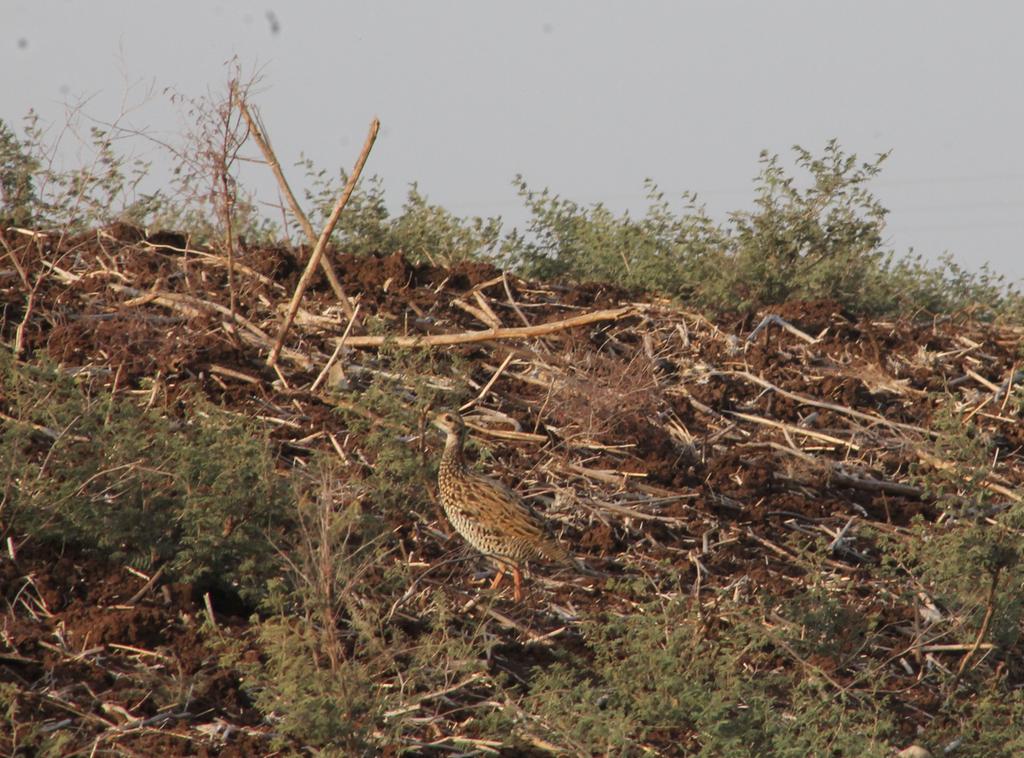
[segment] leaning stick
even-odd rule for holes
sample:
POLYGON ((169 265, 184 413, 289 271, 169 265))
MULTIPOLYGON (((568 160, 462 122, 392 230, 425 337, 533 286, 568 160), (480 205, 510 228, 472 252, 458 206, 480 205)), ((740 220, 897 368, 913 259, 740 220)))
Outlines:
MULTIPOLYGON (((265 135, 263 126, 259 119, 259 113, 255 118, 250 114, 245 101, 241 100, 239 104, 240 111, 247 122, 251 134, 264 155, 265 159, 273 172, 294 216, 311 244, 316 244, 317 236, 311 224, 299 205, 282 170, 279 162, 269 143, 269 138, 265 135)), ((351 319, 353 315, 353 308, 329 259, 322 256, 320 265, 333 290, 340 301, 347 317, 351 319)))
POLYGON ((754 423, 772 427, 833 444, 844 446, 854 451, 859 451, 860 447, 852 442, 829 435, 793 425, 764 418, 754 415, 733 411, 726 411, 727 414, 754 423))
POLYGON ((338 342, 333 353, 316 379, 310 388, 310 393, 315 393, 328 374, 341 352, 355 322, 355 319, 362 305, 358 303, 351 317, 341 338, 338 342))
POLYGON ((508 328, 499 328, 461 333, 411 336, 387 336, 373 335, 351 336, 344 343, 350 347, 380 347, 386 342, 401 347, 413 347, 442 346, 499 340, 521 339, 544 335, 600 321, 615 321, 633 313, 633 308, 628 306, 616 309, 597 311, 558 321, 528 327, 508 328))
POLYGON ((300 301, 316 267, 319 263, 328 240, 336 225, 355 187, 379 131, 380 121, 375 117, 372 121, 365 143, 344 189, 316 243, 291 300, 285 320, 282 324, 276 341, 267 360, 268 367, 275 365, 287 332, 298 310, 300 301))
POLYGON ((709 372, 711 376, 736 376, 757 384, 782 396, 801 404, 828 410, 871 423, 883 425, 890 428, 935 437, 936 433, 932 430, 917 426, 890 421, 884 417, 864 413, 848 407, 822 401, 803 395, 787 391, 759 376, 743 370, 709 372))

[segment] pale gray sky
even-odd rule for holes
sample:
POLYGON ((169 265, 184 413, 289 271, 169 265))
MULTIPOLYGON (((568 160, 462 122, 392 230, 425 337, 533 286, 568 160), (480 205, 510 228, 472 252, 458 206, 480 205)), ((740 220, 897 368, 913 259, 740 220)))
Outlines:
MULTIPOLYGON (((1024 4, 1008 1, 947 2, 938 0, 623 2, 343 2, 139 1, 4 0, 0 34, 0 118, 16 123, 31 106, 50 122, 63 123, 65 103, 89 96, 86 113, 110 121, 151 86, 197 95, 224 85, 226 61, 236 54, 246 69, 262 68, 265 83, 257 99, 283 164, 288 166, 303 152, 322 168, 350 167, 374 113, 385 127, 367 168, 384 179, 392 203, 399 204, 409 182, 418 181, 431 200, 461 214, 498 215, 520 224, 526 215, 509 182, 515 174, 576 201, 643 210, 643 178, 652 177, 671 198, 686 190, 698 191, 714 216, 749 205, 759 150, 786 153, 794 142, 817 152, 830 137, 865 157, 890 148, 895 152, 873 189, 890 209, 890 244, 899 252, 911 246, 931 258, 946 250, 971 268, 985 261, 1015 280, 1024 279, 1024 48, 1024 4)), ((181 130, 159 94, 131 113, 129 122, 169 136, 181 130)))

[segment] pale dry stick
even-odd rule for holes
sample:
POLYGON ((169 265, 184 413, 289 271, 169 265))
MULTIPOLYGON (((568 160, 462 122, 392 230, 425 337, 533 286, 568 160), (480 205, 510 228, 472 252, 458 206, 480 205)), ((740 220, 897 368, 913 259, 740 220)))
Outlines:
MULTIPOLYGON (((60 432, 45 426, 13 417, 1 411, 0 412, 0 421, 4 421, 16 425, 27 427, 54 442, 61 438, 65 434, 66 430, 60 432)), ((80 435, 71 435, 70 439, 77 442, 89 442, 91 438, 80 435)))
POLYGON ((1000 412, 1004 411, 1012 391, 1014 382, 1017 375, 1017 363, 1012 364, 1009 376, 1000 389, 996 396, 997 400, 1001 394, 1002 396, 1002 402, 1000 406, 1000 412))
POLYGON ((502 271, 501 279, 509 304, 523 323, 525 327, 530 327, 531 324, 513 297, 506 273, 502 271))
POLYGON ((364 145, 346 185, 319 237, 293 294, 285 320, 281 325, 277 339, 267 360, 267 365, 274 366, 281 351, 285 337, 298 309, 302 297, 323 254, 330 236, 350 198, 380 129, 380 121, 375 117, 372 122, 364 145))
POLYGON ((484 311, 458 298, 452 299, 452 304, 469 314, 481 322, 492 328, 500 328, 502 324, 493 318, 484 311))
POLYGON ((460 407, 459 411, 464 412, 470 409, 484 398, 514 358, 514 352, 510 351, 502 363, 497 369, 475 398, 469 401, 460 407))
MULTIPOLYGON (((230 310, 217 303, 178 293, 159 291, 144 292, 136 288, 110 282, 108 287, 120 292, 136 296, 122 304, 128 307, 134 307, 152 302, 182 313, 192 319, 213 311, 230 317, 230 310)), ((235 325, 226 321, 221 323, 225 330, 236 327, 242 327, 238 334, 242 340, 259 348, 268 348, 272 346, 271 338, 263 330, 241 315, 235 314, 235 325)), ((282 352, 285 357, 305 369, 311 368, 313 364, 308 357, 297 351, 285 348, 282 352)))
POLYGON ((209 369, 210 373, 220 375, 238 380, 246 383, 258 385, 262 383, 259 378, 233 369, 215 364, 210 364, 209 369))
MULTIPOLYGON (((484 754, 500 756, 500 749, 507 746, 501 741, 473 738, 459 733, 442 737, 432 742, 428 742, 407 738, 403 738, 407 745, 417 748, 437 747, 446 746, 452 744, 459 746, 458 755, 484 754), (461 745, 466 745, 474 749, 475 753, 468 753, 461 749, 461 745)), ((375 732, 374 736, 380 734, 375 732)), ((429 720, 434 721, 433 717, 429 720)))
POLYGON ((725 411, 726 414, 745 420, 795 433, 807 437, 843 446, 854 451, 860 451, 860 447, 854 443, 819 432, 749 414, 733 411, 725 411))
POLYGON ((828 550, 833 553, 837 551, 849 531, 856 521, 856 516, 854 516, 849 518, 846 524, 835 534, 834 538, 828 546, 828 550))
POLYGON ((203 594, 204 606, 208 620, 211 626, 218 634, 218 636, 222 636, 214 611, 209 591, 203 594))
MULTIPOLYGON (((802 556, 792 553, 788 550, 756 534, 752 529, 747 528, 746 536, 764 546, 795 564, 804 566, 808 563, 802 556)), ((824 558, 823 563, 835 569, 847 572, 852 572, 858 570, 852 566, 828 558, 824 558)))
POLYGON ((220 184, 218 208, 223 214, 224 232, 225 237, 224 242, 227 254, 227 279, 231 320, 234 321, 237 310, 237 297, 235 283, 235 237, 232 211, 237 198, 229 170, 238 157, 239 151, 244 140, 244 135, 236 144, 231 145, 237 133, 232 126, 231 112, 236 101, 239 97, 235 80, 229 84, 227 108, 221 114, 220 123, 223 127, 221 144, 216 152, 216 163, 215 172, 220 184))
POLYGON ((830 480, 842 486, 869 492, 878 492, 920 499, 925 495, 922 489, 913 486, 885 480, 880 480, 868 477, 859 477, 848 474, 839 470, 835 465, 831 465, 828 475, 830 480))
POLYGON ((11 260, 26 290, 32 289, 27 273, 4 236, 0 235, 0 243, 2 243, 8 256, 11 260))
POLYGON ((613 321, 626 317, 634 312, 632 308, 628 307, 598 311, 562 320, 529 327, 518 327, 482 330, 462 333, 412 336, 382 336, 364 335, 350 338, 346 343, 351 347, 379 347, 386 343, 392 343, 399 347, 415 347, 444 346, 497 340, 522 339, 545 335, 572 328, 600 321, 613 321))
POLYGON ((24 333, 32 314, 35 301, 36 290, 34 288, 27 293, 25 312, 23 317, 16 328, 13 354, 15 358, 20 358, 24 350, 24 333))
MULTIPOLYGON (((194 317, 210 311, 214 311, 230 318, 232 313, 229 308, 212 301, 203 300, 194 296, 172 292, 156 290, 144 291, 137 288, 109 282, 107 286, 115 291, 130 295, 133 299, 123 302, 124 307, 133 307, 153 302, 167 306, 171 305, 186 314, 194 317)), ((236 314, 235 319, 240 326, 262 339, 269 340, 269 335, 249 320, 236 314)))
POLYGON ((490 607, 485 608, 481 607, 481 610, 487 615, 494 619, 501 625, 518 632, 527 638, 528 643, 541 644, 548 642, 544 635, 540 635, 519 623, 508 616, 490 607))
POLYGON ((965 374, 969 376, 979 383, 981 384, 991 391, 997 393, 1000 391, 1000 387, 979 374, 970 368, 965 369, 965 374))
POLYGON ((26 294, 26 305, 24 315, 16 329, 13 353, 16 358, 20 357, 24 349, 24 333, 33 311, 36 293, 43 280, 43 276, 38 276, 35 285, 31 285, 26 271, 5 238, 0 237, 4 247, 16 270, 25 288, 26 294))
MULTIPOLYGON (((279 162, 269 143, 269 138, 265 133, 265 127, 257 111, 254 118, 250 113, 243 98, 239 104, 240 111, 248 124, 250 132, 263 154, 288 202, 293 215, 299 224, 311 244, 317 244, 317 236, 311 224, 299 205, 284 175, 279 162)), ((354 310, 329 259, 322 256, 320 265, 329 283, 339 300, 348 318, 353 318, 354 310)))
MULTIPOLYGON (((1024 498, 1013 490, 996 482, 990 481, 986 475, 986 478, 977 484, 982 487, 991 491, 1018 502, 1024 500, 1024 498)), ((915 449, 913 452, 923 461, 936 468, 942 470, 950 470, 956 468, 956 464, 940 459, 921 449, 915 449)))
POLYGON ((504 430, 488 428, 467 421, 466 426, 474 431, 488 436, 497 439, 526 442, 531 442, 541 444, 549 441, 548 437, 544 435, 530 433, 512 430, 504 430))
MULTIPOLYGON (((276 362, 272 367, 280 382, 282 387, 286 390, 290 389, 290 386, 286 378, 281 370, 279 365, 276 362)), ((309 362, 309 367, 312 367, 312 361, 309 362)))
POLYGON ((503 324, 498 316, 491 307, 487 299, 479 289, 475 289, 472 294, 475 299, 482 310, 489 315, 491 322, 486 322, 491 326, 502 327, 503 324))
POLYGON ((984 638, 987 634, 995 608, 995 597, 1002 566, 997 566, 993 572, 986 602, 986 611, 974 643, 964 656, 958 667, 956 677, 950 689, 950 693, 955 689, 963 674, 968 664, 980 647, 984 638))
POLYGON ((746 340, 748 343, 754 341, 760 332, 764 330, 770 325, 777 325, 808 343, 813 344, 819 341, 820 338, 812 337, 775 314, 767 314, 758 325, 750 334, 746 340))
POLYGON ((384 718, 391 718, 409 713, 414 712, 420 708, 423 702, 452 693, 488 675, 483 672, 477 672, 470 675, 462 681, 447 687, 416 696, 414 704, 387 711, 383 714, 384 718))
MULTIPOLYGON (((307 326, 324 330, 335 331, 338 324, 338 319, 334 316, 324 316, 312 313, 304 308, 299 307, 293 325, 307 326)), ((287 311, 287 303, 280 303, 275 309, 283 315, 287 311)))
POLYGON ((151 409, 156 401, 158 392, 163 388, 163 383, 161 380, 162 369, 158 369, 153 378, 151 391, 144 407, 147 410, 151 409))
MULTIPOLYGON (((136 243, 138 246, 156 251, 168 250, 194 256, 205 259, 219 266, 226 266, 227 264, 223 257, 210 252, 189 247, 179 247, 168 244, 154 244, 144 240, 136 243)), ((243 273, 257 280, 266 286, 283 290, 284 288, 281 284, 251 268, 235 261, 234 266, 237 273, 243 273)))
POLYGON ((883 417, 860 412, 848 407, 819 400, 796 393, 787 391, 759 376, 743 370, 734 370, 730 371, 717 371, 709 372, 709 376, 738 376, 779 394, 798 403, 829 410, 862 420, 883 425, 897 430, 912 432, 926 436, 933 437, 937 436, 937 432, 917 426, 890 421, 883 417))
POLYGON ((590 469, 571 463, 557 463, 549 469, 581 476, 596 481, 617 485, 623 489, 632 489, 659 497, 674 497, 680 494, 668 489, 636 481, 637 477, 645 477, 647 474, 641 474, 608 470, 590 469))
POLYGON ((993 400, 994 396, 990 395, 983 400, 979 405, 963 417, 962 425, 966 426, 971 419, 980 412, 993 400))
POLYGON ((147 594, 154 588, 163 575, 166 567, 166 564, 159 567, 157 571, 148 579, 142 588, 126 601, 125 605, 132 606, 136 604, 147 594))
MULTIPOLYGON (((584 508, 596 510, 608 514, 614 514, 619 517, 632 518, 643 521, 654 521, 677 526, 685 526, 688 522, 681 518, 651 514, 618 504, 591 497, 589 500, 592 505, 581 499, 580 503, 584 508)), ((692 499, 694 495, 685 494, 677 496, 676 500, 692 499)), ((673 498, 661 498, 662 502, 673 498)))
MULTIPOLYGON (((231 318, 230 309, 218 303, 179 293, 155 290, 145 292, 136 288, 110 282, 107 287, 134 297, 122 303, 126 307, 137 307, 151 302, 178 311, 191 318, 199 317, 212 311, 231 318)), ((236 313, 234 317, 234 325, 224 322, 224 328, 228 330, 240 326, 243 330, 243 338, 246 331, 258 342, 270 345, 270 337, 254 323, 236 313)))
POLYGON ((497 276, 487 280, 477 283, 471 290, 473 293, 482 291, 502 282, 505 275, 503 271, 501 275, 497 276))
POLYGON ((951 643, 945 644, 932 644, 920 646, 923 652, 962 652, 974 650, 993 650, 998 647, 993 643, 970 644, 962 643, 959 644, 951 643))
POLYGON ((686 326, 685 320, 683 320, 679 323, 675 323, 676 330, 680 337, 680 340, 684 349, 689 349, 690 345, 690 340, 688 328, 686 326))
POLYGON ((789 447, 770 440, 767 444, 772 449, 797 457, 823 470, 829 480, 845 487, 871 492, 878 492, 921 499, 925 493, 919 488, 891 481, 851 475, 840 470, 837 465, 827 461, 823 461, 801 450, 789 447))
POLYGON ((346 328, 342 336, 337 343, 335 349, 322 370, 310 388, 310 392, 316 392, 320 385, 324 380, 337 359, 349 335, 361 308, 361 302, 356 307, 348 321, 346 328))

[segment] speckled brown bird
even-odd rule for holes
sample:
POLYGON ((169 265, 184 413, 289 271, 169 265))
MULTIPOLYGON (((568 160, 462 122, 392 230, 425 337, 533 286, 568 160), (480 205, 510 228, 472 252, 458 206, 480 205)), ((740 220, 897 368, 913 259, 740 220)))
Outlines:
POLYGON ((523 502, 519 495, 499 481, 468 471, 463 454, 466 426, 461 416, 453 412, 444 412, 435 417, 432 423, 448 435, 439 468, 438 483, 442 506, 453 527, 474 547, 492 560, 498 570, 490 588, 497 589, 506 571, 511 571, 514 583, 514 598, 517 603, 522 600, 522 576, 520 567, 525 560, 535 558, 571 565, 577 563, 566 549, 548 535, 541 522, 523 502))

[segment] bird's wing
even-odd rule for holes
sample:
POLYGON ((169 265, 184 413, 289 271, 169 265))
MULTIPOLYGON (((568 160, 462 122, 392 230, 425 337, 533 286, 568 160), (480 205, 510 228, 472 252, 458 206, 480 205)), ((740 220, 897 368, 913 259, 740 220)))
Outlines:
POLYGON ((467 483, 466 502, 479 510, 478 522, 484 524, 497 535, 520 539, 534 548, 542 556, 553 561, 568 561, 570 555, 549 535, 542 522, 523 502, 519 495, 501 482, 488 477, 474 476, 467 483))

